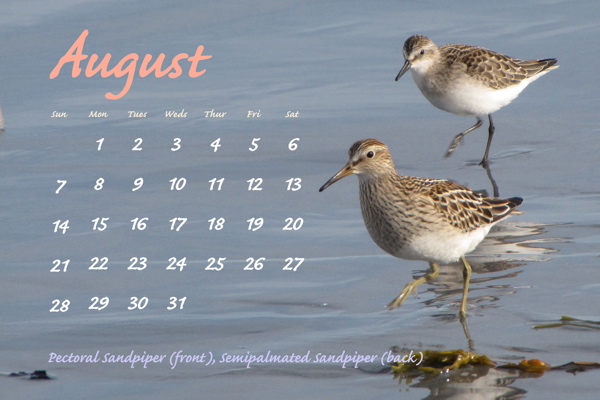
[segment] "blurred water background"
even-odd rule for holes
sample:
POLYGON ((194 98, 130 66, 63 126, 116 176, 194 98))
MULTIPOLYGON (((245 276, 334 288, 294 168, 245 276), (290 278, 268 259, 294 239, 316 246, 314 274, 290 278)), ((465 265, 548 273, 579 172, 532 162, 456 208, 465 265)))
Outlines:
POLYGON ((320 194, 317 189, 346 162, 347 150, 354 141, 372 136, 388 144, 401 174, 453 179, 474 189, 493 191, 487 173, 474 163, 481 158, 487 136, 485 127, 471 134, 450 160, 442 157, 452 137, 474 122, 433 108, 409 77, 393 82, 403 62, 402 44, 410 34, 425 34, 438 44, 463 43, 479 45, 519 58, 558 58, 561 67, 532 84, 510 105, 494 114, 496 133, 491 153, 491 170, 502 197, 523 196, 522 214, 499 225, 474 253, 468 318, 472 349, 501 363, 536 357, 557 366, 572 361, 600 361, 598 330, 572 327, 534 329, 535 324, 557 322, 563 315, 594 321, 600 320, 600 242, 597 53, 600 7, 596 1, 407 2, 231 1, 7 1, 0 16, 0 99, 6 126, 0 142, 0 253, 2 276, 0 283, 0 372, 45 370, 55 379, 45 382, 1 377, 2 397, 42 399, 227 398, 241 394, 248 398, 516 398, 592 398, 598 394, 598 372, 570 374, 553 370, 540 377, 496 376, 493 370, 467 382, 399 381, 381 370, 381 361, 343 367, 340 363, 219 363, 221 355, 353 354, 380 356, 392 348, 408 351, 469 349, 468 341, 456 316, 462 284, 460 265, 444 267, 440 275, 392 313, 383 308, 408 281, 426 271, 427 263, 399 260, 382 253, 369 238, 360 215, 356 178, 346 179, 320 194), (52 81, 49 73, 83 30, 89 30, 84 53, 111 54, 116 61, 129 54, 193 54, 200 44, 211 58, 198 64, 207 73, 197 78, 135 78, 129 92, 121 100, 106 100, 105 92, 119 93, 126 78, 71 77, 68 66, 52 81), (133 368, 127 363, 49 363, 50 354, 189 354, 214 354, 215 365, 154 363, 133 368), (144 310, 127 310, 132 297, 149 298, 144 310), (144 271, 127 270, 133 257, 148 259, 144 271), (110 217, 106 231, 92 231, 92 219, 110 217), (54 300, 70 300, 68 312, 50 312, 54 300), (88 270, 95 257, 109 259, 105 271, 88 270), (51 272, 54 260, 71 260, 67 272, 51 272), (106 309, 90 310, 93 297, 111 299, 106 309), (182 271, 166 270, 170 258, 187 261, 182 271), (207 271, 211 258, 224 258, 222 271, 207 271), (146 230, 132 230, 132 219, 148 217, 146 230), (186 299, 183 309, 167 310, 170 298, 186 299), (169 229, 172 218, 188 218, 178 233, 169 229), (67 233, 53 232, 55 221, 69 219, 67 233), (171 191, 169 179, 186 178, 184 189, 171 191), (251 178, 262 178, 261 191, 248 191, 251 178), (301 178, 301 190, 287 190, 289 179, 301 178), (165 118, 168 110, 187 112, 187 118, 165 118), (210 179, 223 179, 223 190, 210 190, 210 179), (250 218, 262 218, 262 228, 249 231, 250 218), (223 229, 210 229, 210 219, 224 219, 223 229), (224 118, 205 118, 209 110, 227 112, 224 118), (147 112, 146 118, 128 118, 128 111, 147 112), (108 113, 108 118, 88 118, 93 110, 108 113), (300 228, 283 231, 289 217, 300 228), (54 111, 69 113, 67 118, 50 118, 54 111), (248 111, 260 111, 260 118, 248 118, 248 111), (93 190, 99 178, 103 178, 103 190, 93 190), (285 118, 287 111, 298 112, 298 118, 285 118), (142 151, 131 151, 140 137, 142 151), (68 180, 59 194, 57 180, 68 180), (141 176, 144 187, 132 191, 141 176), (220 138, 218 152, 210 145, 220 138))

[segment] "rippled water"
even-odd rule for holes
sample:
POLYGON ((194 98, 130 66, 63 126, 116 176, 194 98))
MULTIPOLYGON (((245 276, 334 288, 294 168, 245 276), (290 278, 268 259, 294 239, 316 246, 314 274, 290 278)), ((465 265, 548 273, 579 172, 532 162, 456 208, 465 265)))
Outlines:
POLYGON ((5 398, 152 398, 227 397, 243 394, 250 398, 488 398, 523 395, 527 398, 592 398, 598 393, 598 371, 570 374, 554 370, 538 377, 478 369, 467 381, 423 380, 399 381, 381 370, 381 356, 394 347, 405 351, 470 349, 501 363, 536 357, 557 366, 572 361, 598 361, 599 332, 588 326, 533 329, 535 325, 556 322, 564 315, 591 321, 600 321, 599 229, 598 97, 595 77, 598 5, 593 1, 569 2, 554 1, 448 4, 431 2, 253 2, 170 3, 65 1, 58 3, 9 1, 0 17, 2 65, 0 102, 7 125, 0 142, 2 241, 0 372, 45 370, 56 379, 44 382, 1 377, 5 398), (454 179, 475 189, 493 191, 488 173, 473 163, 481 158, 487 136, 484 128, 472 133, 449 160, 441 157, 452 137, 474 121, 437 110, 424 99, 410 78, 393 81, 402 64, 402 42, 415 32, 425 34, 438 43, 475 43, 519 58, 558 58, 561 67, 532 84, 514 103, 494 115, 496 133, 491 154, 491 173, 501 196, 523 196, 522 214, 499 224, 470 258, 474 270, 469 298, 468 339, 456 316, 462 285, 461 266, 452 264, 395 312, 383 308, 409 280, 426 272, 427 263, 399 260, 382 253, 368 237, 359 210, 357 181, 350 177, 320 194, 317 189, 346 162, 347 149, 356 140, 374 136, 389 145, 400 174, 454 179), (135 78, 129 93, 118 101, 105 100, 104 93, 121 90, 124 79, 70 77, 67 70, 51 81, 48 73, 84 29, 90 30, 86 50, 120 58, 132 52, 173 55, 205 46, 207 74, 198 78, 135 78), (342 363, 247 363, 220 358, 224 355, 292 355, 377 355, 376 361, 342 367, 342 363), (163 362, 132 366, 127 363, 49 363, 50 354, 127 355, 167 355, 163 362), (173 369, 168 361, 172 354, 215 356, 214 365, 179 362, 173 369), (93 258, 109 257, 108 271, 89 271, 93 258), (144 310, 127 311, 132 297, 150 299, 144 310), (146 270, 126 270, 133 257, 147 257, 146 270), (71 260, 67 273, 50 273, 54 260, 71 260), (108 216, 108 230, 93 232, 91 220, 108 216), (111 299, 105 310, 89 310, 93 297, 111 299), (67 312, 49 312, 55 299, 71 301, 67 312), (166 271, 170 258, 187 260, 183 271, 166 271), (71 221, 67 234, 54 233, 54 220, 71 221), (146 230, 132 231, 131 219, 148 217, 146 230), (183 309, 167 310, 170 297, 186 298, 183 309), (185 189, 171 192, 169 180, 186 177, 185 189), (165 119, 165 110, 188 111, 188 118, 165 119), (302 219, 301 229, 283 230, 287 218, 302 219), (204 110, 228 112, 224 119, 204 119, 204 110), (248 191, 249 179, 261 177, 263 191, 248 191), (169 230, 172 218, 188 218, 179 232, 169 230), (207 271, 212 259, 225 258, 222 271, 207 271), (208 230, 211 218, 226 220, 223 230, 208 230), (212 178, 225 179, 222 191, 208 190, 212 178), (291 178, 302 178, 300 191, 286 190, 291 178), (251 217, 264 219, 261 229, 248 231, 251 217), (107 119, 88 119, 91 110, 108 111, 107 119), (145 119, 126 118, 130 109, 149 113, 145 119), (67 119, 49 118, 53 111, 68 112, 67 119), (258 151, 248 151, 254 138, 260 138, 258 151), (261 118, 247 118, 247 112, 260 110, 261 118), (283 118, 288 111, 299 111, 299 118, 283 118), (100 176, 104 179, 103 190, 93 190, 100 176), (139 137, 143 151, 131 151, 139 137), (57 180, 68 180, 59 195, 57 180), (173 152, 177 138, 181 138, 182 149, 173 152), (132 192, 141 176, 144 187, 132 192), (210 145, 221 137, 217 153, 210 145))

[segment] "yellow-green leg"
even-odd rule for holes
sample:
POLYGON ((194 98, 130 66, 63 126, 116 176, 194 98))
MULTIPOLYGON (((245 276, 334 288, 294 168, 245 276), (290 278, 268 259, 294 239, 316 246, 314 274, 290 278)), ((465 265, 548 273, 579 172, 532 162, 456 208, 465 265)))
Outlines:
POLYGON ((472 269, 470 265, 464 256, 461 257, 464 267, 463 272, 464 284, 462 301, 459 316, 466 317, 466 312, 469 286, 471 275, 472 269))
POLYGON ((388 308, 393 309, 400 307, 410 293, 414 291, 417 287, 423 283, 427 282, 437 277, 440 271, 439 265, 436 263, 430 263, 430 267, 431 271, 427 274, 422 277, 415 280, 407 284, 399 295, 391 302, 387 306, 388 308))

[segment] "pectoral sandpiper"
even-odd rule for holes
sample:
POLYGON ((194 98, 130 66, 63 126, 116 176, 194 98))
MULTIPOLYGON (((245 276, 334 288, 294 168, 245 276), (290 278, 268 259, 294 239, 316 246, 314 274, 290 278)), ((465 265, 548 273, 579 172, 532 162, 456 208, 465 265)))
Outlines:
POLYGON ((438 47, 427 36, 415 35, 407 39, 403 47, 404 65, 396 77, 397 82, 410 68, 414 80, 422 93, 433 106, 456 115, 475 116, 477 120, 475 125, 455 136, 446 153, 446 157, 451 155, 465 135, 481 126, 483 116, 487 115, 489 119, 488 141, 481 165, 487 164, 489 152, 494 132, 494 126, 491 114, 514 100, 527 85, 546 73, 558 67, 556 59, 528 60, 520 60, 503 55, 481 47, 457 44, 446 45, 438 47))
POLYGON ((506 218, 522 202, 522 198, 501 199, 486 197, 452 181, 441 179, 432 179, 404 176, 397 173, 387 146, 374 138, 355 142, 349 150, 349 159, 346 165, 320 188, 320 192, 340 179, 353 174, 358 175, 361 210, 366 227, 372 239, 384 251, 396 257, 412 260, 421 260, 429 262, 431 270, 428 274, 406 285, 402 292, 387 306, 392 309, 399 307, 410 293, 419 285, 436 277, 439 272, 439 265, 462 260, 464 284, 460 315, 465 317, 471 268, 465 257, 482 241, 493 225, 506 218))

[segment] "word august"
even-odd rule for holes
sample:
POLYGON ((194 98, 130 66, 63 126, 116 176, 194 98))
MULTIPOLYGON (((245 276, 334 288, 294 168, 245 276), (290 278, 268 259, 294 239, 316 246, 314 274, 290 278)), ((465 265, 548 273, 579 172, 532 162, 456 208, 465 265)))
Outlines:
MULTIPOLYGON (((49 75, 50 79, 57 78, 65 64, 72 63, 72 78, 78 77, 82 73, 81 62, 89 57, 85 72, 85 77, 91 77, 99 72, 102 78, 113 76, 119 78, 126 76, 125 84, 120 93, 116 94, 108 92, 104 95, 107 99, 114 100, 122 98, 131 88, 137 68, 137 63, 141 57, 135 53, 129 54, 122 58, 113 68, 109 69, 109 65, 112 55, 108 52, 96 66, 100 56, 96 54, 88 55, 83 53, 86 38, 90 32, 85 29, 71 47, 59 61, 49 75)), ((212 55, 203 55, 204 46, 200 45, 192 57, 185 53, 181 53, 173 57, 169 66, 163 70, 162 66, 166 56, 162 52, 151 65, 153 56, 147 53, 142 60, 139 70, 139 77, 145 77, 154 72, 155 77, 159 78, 166 75, 170 78, 176 78, 183 74, 183 70, 179 63, 186 58, 190 63, 188 76, 192 78, 198 77, 205 73, 206 69, 198 71, 198 62, 212 58, 212 55)))

